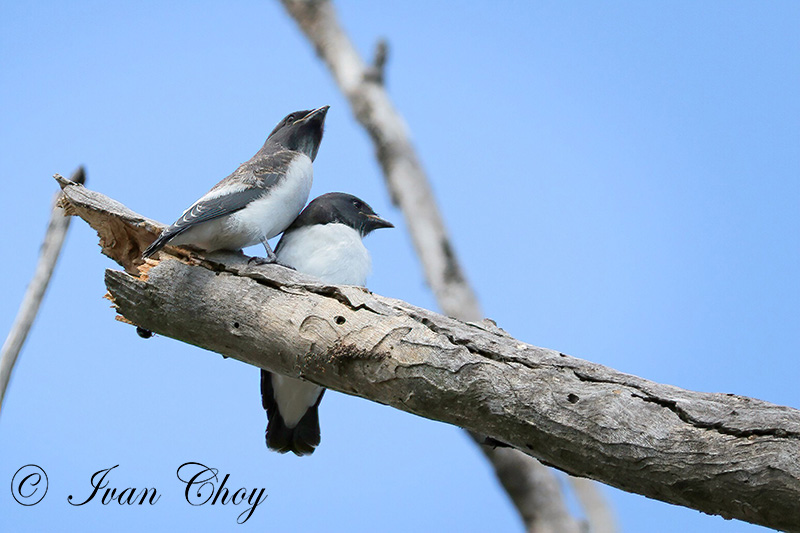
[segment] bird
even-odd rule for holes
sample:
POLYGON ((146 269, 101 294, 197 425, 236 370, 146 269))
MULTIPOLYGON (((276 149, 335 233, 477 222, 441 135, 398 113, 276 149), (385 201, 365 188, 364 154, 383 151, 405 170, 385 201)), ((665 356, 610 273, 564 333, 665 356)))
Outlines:
POLYGON ((323 106, 313 110, 296 111, 286 116, 271 132, 260 150, 249 160, 241 165, 188 208, 175 223, 164 229, 160 235, 142 254, 143 259, 151 256, 167 245, 194 245, 207 251, 224 250, 238 250, 261 242, 266 250, 266 259, 259 262, 270 263, 275 261, 275 255, 267 240, 284 231, 298 215, 308 199, 313 179, 312 163, 316 158, 322 139, 325 119, 329 106, 323 106))
MULTIPOLYGON (((325 283, 364 286, 371 269, 371 258, 361 239, 376 229, 394 227, 392 223, 379 217, 367 203, 352 195, 344 193, 328 193, 313 199, 284 233, 275 249, 279 264, 293 268, 298 272, 315 276, 325 283)), ((262 407, 267 411, 266 445, 271 450, 282 453, 293 452, 296 456, 311 455, 321 440, 318 410, 325 389, 313 383, 261 370, 262 407)))

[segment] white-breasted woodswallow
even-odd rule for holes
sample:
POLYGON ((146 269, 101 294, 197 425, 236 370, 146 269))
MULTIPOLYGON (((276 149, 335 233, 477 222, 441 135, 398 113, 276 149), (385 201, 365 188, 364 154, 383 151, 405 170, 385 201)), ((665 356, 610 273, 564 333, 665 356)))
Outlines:
MULTIPOLYGON (((355 196, 343 193, 327 193, 313 200, 284 233, 276 248, 278 262, 294 268, 299 272, 315 276, 326 283, 364 286, 371 267, 371 258, 361 239, 375 229, 394 227, 391 223, 377 216, 370 206, 355 196)), ((262 404, 267 413, 266 443, 269 449, 282 453, 291 452, 299 456, 311 454, 320 442, 318 407, 325 389, 313 383, 261 370, 262 404)))
POLYGON ((285 230, 298 215, 308 199, 313 179, 312 163, 316 156, 322 139, 325 119, 329 105, 309 111, 297 111, 286 116, 269 135, 263 146, 255 155, 189 207, 175 223, 165 229, 161 234, 143 253, 143 259, 151 256, 166 245, 193 245, 209 251, 220 250, 237 250, 260 242, 264 245, 268 262, 274 262, 275 256, 267 241, 285 230))

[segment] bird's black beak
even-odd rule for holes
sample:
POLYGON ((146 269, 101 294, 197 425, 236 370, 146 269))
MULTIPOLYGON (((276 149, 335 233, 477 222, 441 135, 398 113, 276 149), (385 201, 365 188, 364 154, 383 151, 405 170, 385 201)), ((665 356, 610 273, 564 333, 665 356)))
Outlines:
POLYGON ((384 228, 394 228, 394 225, 390 222, 386 220, 381 218, 377 215, 373 214, 367 214, 366 217, 365 231, 364 233, 365 235, 377 229, 384 228))
POLYGON ((295 124, 306 123, 304 122, 315 121, 323 124, 328 110, 330 106, 326 105, 319 108, 315 109, 309 113, 301 119, 295 122, 295 124))
POLYGON ((291 126, 296 135, 300 136, 301 141, 296 139, 297 147, 308 155, 313 162, 316 158, 323 135, 325 119, 329 106, 325 105, 310 112, 304 117, 294 122, 291 126))

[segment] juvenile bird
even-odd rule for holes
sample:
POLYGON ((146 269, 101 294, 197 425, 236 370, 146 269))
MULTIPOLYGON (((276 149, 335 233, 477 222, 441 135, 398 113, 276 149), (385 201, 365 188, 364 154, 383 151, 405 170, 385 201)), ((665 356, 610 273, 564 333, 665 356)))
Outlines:
POLYGON ((329 105, 310 111, 297 111, 286 116, 270 134, 262 147, 255 155, 189 207, 175 223, 165 229, 161 234, 143 253, 143 258, 149 257, 167 245, 190 244, 209 251, 220 250, 237 250, 260 242, 264 245, 268 262, 275 262, 275 255, 267 241, 285 230, 300 212, 308 199, 313 179, 312 163, 316 157, 322 138, 325 118, 329 105))
MULTIPOLYGON (((377 216, 370 206, 355 196, 343 193, 327 193, 313 200, 284 233, 276 248, 278 262, 294 268, 299 272, 313 275, 326 283, 364 286, 371 267, 371 258, 361 239, 377 228, 394 228, 391 223, 377 216)), ((311 454, 320 442, 318 407, 325 389, 310 382, 287 377, 261 370, 262 404, 267 413, 266 443, 269 449, 282 453, 292 452, 299 456, 311 454)))

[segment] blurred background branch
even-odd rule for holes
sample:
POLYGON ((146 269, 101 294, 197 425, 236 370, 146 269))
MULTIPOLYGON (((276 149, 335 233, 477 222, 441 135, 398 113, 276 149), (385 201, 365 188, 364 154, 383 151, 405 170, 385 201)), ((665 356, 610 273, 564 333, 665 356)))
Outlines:
MULTIPOLYGON (((392 103, 383 85, 388 46, 384 40, 378 41, 372 65, 365 64, 340 24, 330 0, 282 0, 283 4, 329 69, 339 87, 348 99, 355 117, 371 136, 393 203, 401 209, 428 284, 444 314, 467 321, 481 321, 483 315, 475 293, 462 271, 428 179, 411 142, 407 127, 392 103)), ((484 436, 469 433, 493 466, 496 476, 516 507, 528 532, 571 532, 581 530, 581 522, 571 516, 564 501, 556 474, 536 460, 510 448, 494 448, 484 444, 484 436)), ((612 514, 594 482, 588 481, 571 484, 584 508, 590 531, 609 533, 616 530, 612 514)))

